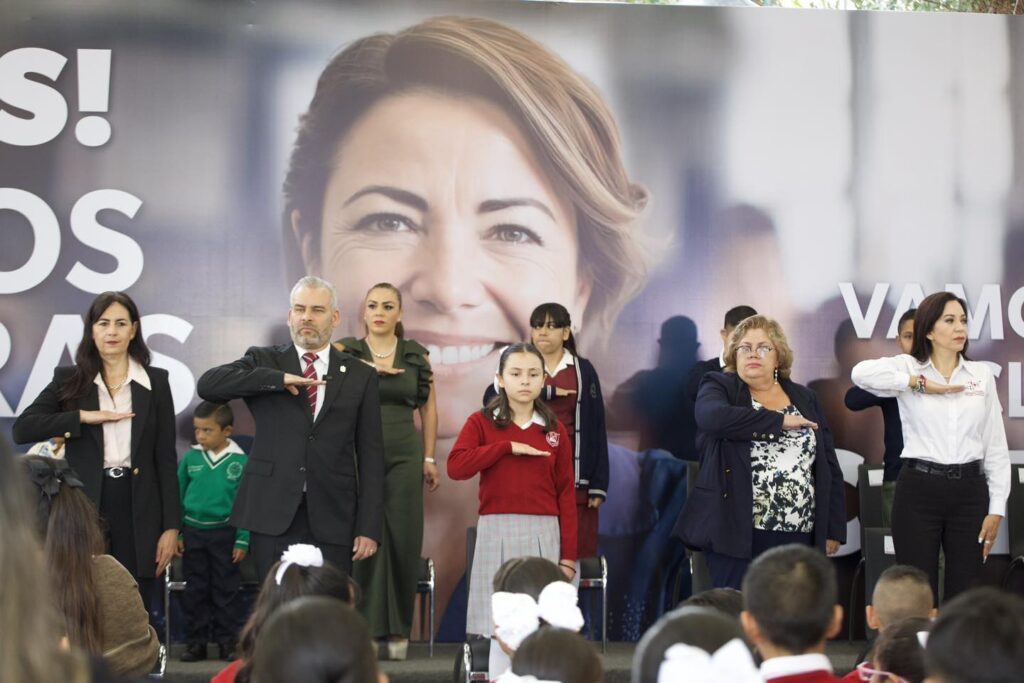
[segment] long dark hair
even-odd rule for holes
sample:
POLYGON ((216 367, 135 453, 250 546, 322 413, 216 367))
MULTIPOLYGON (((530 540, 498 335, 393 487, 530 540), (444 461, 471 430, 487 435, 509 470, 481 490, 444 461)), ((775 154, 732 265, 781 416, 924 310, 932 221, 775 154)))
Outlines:
MULTIPOLYGON (((374 285, 368 289, 364 298, 364 312, 365 310, 365 304, 371 292, 376 289, 382 289, 390 291, 396 296, 400 311, 403 305, 401 291, 394 285, 388 282, 381 282, 374 285)), ((404 338, 404 327, 401 321, 396 323, 395 332, 396 336, 401 339, 404 338)), ((368 327, 364 324, 364 329, 368 337, 369 334, 368 327)))
MULTIPOLYGON (((559 303, 549 302, 537 306, 530 315, 529 325, 535 329, 544 326, 549 320, 561 328, 571 328, 571 318, 567 309, 559 303)), ((575 339, 571 330, 563 345, 575 356, 579 356, 575 339)))
MULTIPOLYGON (((499 428, 506 428, 512 421, 512 416, 507 394, 504 388, 499 386, 497 390, 497 395, 482 409, 482 413, 499 428)), ((510 345, 501 353, 497 374, 501 375, 510 356, 517 353, 525 353, 532 354, 540 360, 542 369, 544 365, 543 356, 537 348, 531 344, 523 342, 510 345)), ((538 397, 534 402, 534 409, 541 414, 545 422, 543 428, 545 432, 557 431, 557 418, 552 410, 538 397)))
MULTIPOLYGON (((952 301, 958 302, 966 315, 968 310, 966 302, 951 292, 937 292, 927 296, 917 308, 914 317, 914 334, 911 355, 922 364, 928 360, 932 352, 932 342, 926 338, 941 317, 946 304, 952 301)), ((969 360, 967 353, 969 341, 965 339, 965 343, 960 354, 964 360, 969 360)))
POLYGON ((92 335, 92 327, 112 304, 120 304, 127 309, 130 321, 137 326, 135 337, 128 344, 128 355, 144 367, 149 367, 151 359, 150 352, 143 339, 139 310, 133 300, 123 292, 108 291, 100 294, 93 301, 89 308, 83 330, 83 335, 75 353, 75 368, 72 375, 60 390, 58 396, 61 402, 66 404, 82 398, 93 384, 96 376, 102 369, 103 365, 92 335))
POLYGON ((323 596, 310 596, 299 598, 284 606, 270 618, 253 656, 251 680, 255 683, 378 683, 378 670, 376 656, 367 623, 354 608, 337 599, 323 596))
POLYGON ((279 608, 293 600, 307 596, 324 596, 340 600, 351 605, 357 602, 357 586, 345 572, 326 562, 321 567, 292 565, 284 572, 280 585, 275 581, 280 561, 271 567, 264 581, 250 617, 241 631, 239 639, 238 656, 243 662, 235 677, 236 683, 249 683, 252 673, 252 660, 257 640, 265 624, 279 608))
POLYGON ((98 654, 102 654, 102 605, 99 598, 94 567, 94 556, 104 553, 104 539, 97 510, 84 492, 76 474, 63 461, 34 455, 23 458, 25 468, 36 487, 35 491, 42 514, 39 524, 43 533, 45 557, 50 570, 52 592, 58 609, 64 620, 70 645, 98 654))

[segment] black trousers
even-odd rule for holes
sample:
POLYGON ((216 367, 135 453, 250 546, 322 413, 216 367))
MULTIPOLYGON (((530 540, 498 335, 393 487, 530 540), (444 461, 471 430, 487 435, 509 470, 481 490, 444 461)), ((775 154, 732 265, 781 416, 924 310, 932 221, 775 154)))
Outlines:
POLYGON ((945 573, 944 600, 949 600, 970 587, 981 571, 983 557, 978 538, 984 518, 987 514, 989 501, 987 482, 983 473, 952 479, 941 475, 922 472, 903 466, 898 477, 892 512, 892 531, 897 563, 913 565, 928 574, 936 601, 938 605, 938 562, 940 546, 945 553, 945 573))
POLYGON ((306 499, 304 495, 302 500, 290 525, 284 533, 278 536, 264 534, 253 531, 250 534, 250 547, 261 583, 289 545, 302 543, 317 546, 321 551, 325 561, 329 562, 347 574, 351 574, 352 564, 352 546, 323 543, 314 538, 310 528, 306 499))
POLYGON ((813 533, 770 531, 754 528, 752 535, 752 556, 748 559, 737 558, 710 551, 704 552, 713 588, 733 588, 737 590, 742 590, 742 582, 746 572, 753 560, 763 553, 772 548, 790 544, 814 545, 813 533))
MULTIPOLYGON (((140 595, 147 612, 152 612, 152 595, 155 582, 153 578, 140 578, 135 541, 132 502, 132 477, 128 475, 116 479, 104 476, 102 482, 100 508, 99 513, 105 531, 109 554, 125 567, 137 582, 140 595)), ((155 567, 155 556, 153 562, 155 567)))
POLYGON ((183 599, 183 606, 188 622, 188 632, 187 639, 188 643, 205 644, 211 639, 219 643, 234 643, 244 618, 242 602, 239 597, 241 578, 239 566, 232 561, 236 530, 232 527, 205 530, 186 527, 182 530, 185 549, 183 556, 183 571, 186 584, 183 599))

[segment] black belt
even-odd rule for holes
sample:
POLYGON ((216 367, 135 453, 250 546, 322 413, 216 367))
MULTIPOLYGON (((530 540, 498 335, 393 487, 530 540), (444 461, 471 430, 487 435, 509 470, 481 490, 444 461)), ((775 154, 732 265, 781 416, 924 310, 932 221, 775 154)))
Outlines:
POLYGON ((112 467, 110 468, 105 468, 103 472, 105 477, 116 479, 126 476, 130 473, 130 467, 112 467))
POLYGON ((967 463, 946 465, 918 459, 908 458, 903 461, 906 467, 928 474, 942 476, 948 479, 958 479, 984 476, 983 460, 975 460, 967 463))

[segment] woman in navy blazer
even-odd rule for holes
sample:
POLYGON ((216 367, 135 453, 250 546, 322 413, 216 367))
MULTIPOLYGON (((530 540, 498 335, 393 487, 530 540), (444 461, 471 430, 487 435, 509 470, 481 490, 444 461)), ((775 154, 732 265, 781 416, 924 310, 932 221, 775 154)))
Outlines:
POLYGON ((73 367, 56 367, 53 380, 15 421, 12 435, 19 444, 61 437, 65 440, 65 458, 84 483, 84 491, 97 507, 106 528, 109 551, 136 579, 147 610, 155 576, 160 576, 176 553, 177 536, 182 514, 178 487, 173 404, 167 371, 150 367, 150 353, 142 338, 138 307, 125 293, 105 291, 91 303, 73 367))
POLYGON ((745 571, 752 559, 769 548, 790 543, 813 545, 830 555, 835 553, 846 536, 844 483, 830 432, 814 391, 789 380, 793 357, 780 325, 761 315, 744 319, 730 337, 726 350, 726 373, 708 372, 701 384, 695 409, 702 464, 694 486, 673 531, 687 546, 705 551, 714 586, 740 588, 745 571))

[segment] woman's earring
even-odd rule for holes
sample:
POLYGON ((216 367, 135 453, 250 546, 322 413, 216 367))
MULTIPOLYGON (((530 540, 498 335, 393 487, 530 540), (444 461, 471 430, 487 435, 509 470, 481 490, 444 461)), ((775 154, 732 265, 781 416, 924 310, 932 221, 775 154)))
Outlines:
POLYGON ((777 366, 774 370, 774 383, 778 384, 778 379, 779 375, 778 371, 778 367, 777 366))

